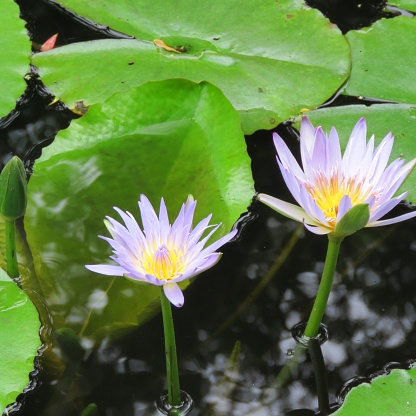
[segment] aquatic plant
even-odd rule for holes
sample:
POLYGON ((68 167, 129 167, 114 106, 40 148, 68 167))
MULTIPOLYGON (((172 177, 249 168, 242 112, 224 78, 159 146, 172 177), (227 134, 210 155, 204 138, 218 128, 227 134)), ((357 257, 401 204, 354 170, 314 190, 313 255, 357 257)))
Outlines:
MULTIPOLYGON (((97 218, 103 218, 115 204, 133 212, 129 202, 132 193, 144 193, 154 202, 162 193, 168 206, 179 207, 190 192, 198 199, 199 220, 214 211, 213 223, 223 222, 216 235, 223 235, 246 208, 254 192, 249 160, 242 132, 257 135, 247 139, 258 191, 265 192, 265 178, 260 178, 257 157, 268 130, 307 111, 314 124, 335 125, 340 136, 347 137, 355 120, 364 115, 376 136, 392 129, 400 139, 394 147, 392 159, 403 153, 406 159, 414 158, 415 104, 416 96, 414 46, 416 39, 415 5, 410 1, 351 3, 336 7, 333 2, 286 0, 264 2, 212 1, 208 3, 128 0, 122 2, 65 0, 34 2, 17 1, 2 4, 0 65, 2 69, 0 107, 2 142, 0 169, 16 154, 35 172, 30 180, 28 212, 18 221, 17 244, 21 264, 8 274, 23 274, 15 281, 42 306, 39 311, 45 331, 54 335, 73 330, 83 348, 91 350, 137 326, 150 319, 163 286, 131 284, 127 279, 102 277, 88 272, 84 267, 87 262, 105 263, 97 218), (332 14, 311 8, 326 3, 343 18, 347 16, 344 6, 354 10, 351 25, 341 24, 332 14), (61 124, 49 114, 63 105, 81 118, 61 124), (34 98, 35 118, 25 104, 35 91, 40 92, 48 115, 40 115, 41 102, 34 98), (396 6, 407 8, 394 18, 377 20, 396 6), (359 17, 367 9, 384 12, 364 21, 359 17), (63 129, 33 167, 42 147, 52 141, 58 129, 63 129), (361 97, 372 97, 373 105, 361 97), (321 106, 331 98, 331 106, 321 106)), ((33 356, 22 329, 31 327, 33 340, 38 339, 39 324, 28 311, 16 315, 15 324, 7 316, 23 307, 18 296, 13 308, 7 306, 17 284, 0 271, 3 297, 0 319, 11 324, 2 326, 0 411, 4 410, 26 386, 33 356)), ((39 361, 46 393, 27 403, 25 412, 47 414, 46 405, 65 413, 114 412, 106 398, 91 407, 79 397, 79 390, 88 399, 90 374, 82 381, 81 388, 68 389, 84 371, 55 372, 56 368, 78 369, 79 362, 68 362, 64 347, 57 366, 48 369, 57 349, 47 339, 39 361), (44 402, 42 410, 34 409, 33 402, 44 402)), ((281 229, 268 240, 259 220, 246 229, 265 238, 261 243, 247 234, 239 248, 242 261, 231 265, 223 282, 264 276, 262 287, 277 273, 274 264, 266 273, 268 247, 279 252, 285 241, 288 245, 276 257, 276 266, 290 254, 293 241, 281 229)), ((339 235, 370 225, 377 208, 371 211, 365 203, 352 206, 336 226, 339 235)), ((396 233, 397 244, 385 250, 384 261, 400 265, 400 276, 408 275, 399 247, 412 251, 404 233, 396 233)), ((224 329, 237 314, 221 312, 223 297, 210 298, 204 318, 215 320, 215 312, 222 313, 224 329)), ((238 301, 235 312, 242 313, 247 285, 233 285, 228 308, 238 301)), ((268 342, 275 346, 279 324, 268 319, 266 328, 257 324, 262 333, 274 333, 268 342)), ((98 390, 116 395, 119 407, 130 405, 108 386, 107 376, 98 390)), ((415 172, 408 181, 408 200, 416 204, 415 172)), ((402 304, 411 316, 414 302, 395 295, 394 301, 402 304)), ((391 270, 388 275, 403 292, 412 292, 391 270)), ((277 305, 288 322, 296 309, 287 309, 285 301, 277 305)), ((140 393, 128 396, 135 402, 149 398, 142 383, 140 393)), ((5 268, 7 252, 0 232, 0 261, 5 268)), ((241 343, 245 358, 250 357, 247 330, 241 343)), ((305 224, 315 232, 326 231, 325 223, 305 224)), ((237 393, 227 396, 227 404, 239 406, 237 393)), ((213 398, 202 382, 203 399, 199 405, 213 398)), ((374 355, 370 347, 361 362, 367 364, 374 355)), ((267 302, 262 302, 261 318, 265 320, 267 302)), ((359 261, 354 262, 354 274, 360 275, 359 261)), ((198 320, 195 325, 201 333, 205 326, 198 320)), ((369 319, 362 329, 374 328, 369 319)), ((377 349, 384 340, 377 333, 377 349)), ((159 379, 152 365, 152 380, 159 379)), ((390 282, 382 278, 388 292, 390 282)), ((96 367, 88 366, 88 371, 95 373, 96 367)), ((246 296, 251 305, 255 296, 246 296)), ((350 316, 348 322, 358 331, 350 316)), ((225 402, 214 398, 220 407, 225 402)))
POLYGON ((193 229, 193 219, 196 206, 196 202, 191 195, 182 206, 176 219, 172 225, 169 222, 167 208, 162 197, 158 217, 146 195, 141 195, 139 203, 143 227, 142 231, 132 214, 114 207, 124 221, 125 226, 108 216, 105 221, 105 225, 113 238, 99 236, 111 245, 114 254, 111 258, 119 265, 86 265, 87 269, 105 275, 122 276, 141 283, 145 283, 162 287, 161 296, 161 303, 164 327, 168 386, 168 403, 175 407, 180 406, 181 402, 175 339, 172 315, 169 302, 178 307, 183 306, 184 298, 178 283, 195 276, 212 267, 220 260, 221 256, 216 250, 229 241, 238 233, 236 228, 209 246, 204 248, 209 239, 221 225, 209 225, 212 214, 201 220, 193 229), (208 234, 203 237, 205 230, 212 228, 208 234))
POLYGON ((416 158, 405 164, 403 159, 397 159, 387 166, 393 146, 394 137, 389 132, 375 150, 373 135, 367 143, 366 138, 367 130, 365 118, 361 118, 354 127, 343 156, 337 130, 333 127, 329 135, 325 135, 321 127, 314 127, 307 117, 303 117, 300 132, 300 142, 302 169, 280 136, 274 132, 273 137, 278 156, 277 161, 286 184, 299 206, 281 200, 264 194, 258 194, 257 199, 287 217, 303 223, 307 229, 316 234, 328 234, 329 244, 321 282, 311 315, 305 330, 305 337, 315 337, 319 329, 331 288, 341 242, 346 237, 365 227, 376 227, 395 223, 416 217, 415 211, 394 218, 381 220, 381 218, 395 207, 407 196, 407 192, 394 196, 416 164, 416 158))
POLYGON ((361 204, 367 205, 369 213, 368 220, 359 224, 365 227, 376 227, 396 223, 416 216, 416 212, 408 213, 395 218, 380 220, 406 197, 407 191, 394 198, 393 196, 416 165, 416 158, 404 165, 404 159, 397 159, 386 168, 392 149, 394 138, 390 132, 374 151, 374 135, 366 145, 366 122, 364 118, 360 119, 354 128, 343 156, 341 154, 340 141, 336 130, 334 127, 327 137, 320 126, 315 129, 307 117, 302 117, 300 140, 303 171, 282 139, 276 132, 273 136, 275 145, 278 154, 277 161, 286 184, 300 207, 264 194, 257 195, 259 200, 287 217, 304 223, 307 229, 317 234, 330 234, 334 237, 344 237, 358 230, 358 224, 351 229, 345 228, 345 221, 341 220, 353 208, 361 204))
POLYGON ((16 237, 15 239, 16 230, 15 221, 26 213, 27 199, 27 182, 25 168, 20 158, 14 155, 1 171, 0 178, 0 213, 5 222, 6 248, 6 253, 7 271, 10 277, 15 278, 19 276, 16 248, 16 237))

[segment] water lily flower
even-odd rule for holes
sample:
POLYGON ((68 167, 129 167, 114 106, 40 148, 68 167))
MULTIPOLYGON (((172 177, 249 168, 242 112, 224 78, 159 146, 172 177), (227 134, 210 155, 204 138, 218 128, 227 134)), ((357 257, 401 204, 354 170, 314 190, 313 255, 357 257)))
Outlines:
POLYGON ((317 234, 326 234, 343 238, 361 228, 382 226, 399 222, 416 216, 416 211, 393 218, 381 220, 383 216, 389 212, 407 196, 407 192, 394 196, 397 191, 416 165, 416 158, 405 164, 404 159, 397 159, 387 166, 393 144, 394 138, 390 132, 374 150, 374 135, 367 143, 366 138, 367 129, 365 119, 361 118, 354 127, 343 156, 341 152, 339 138, 334 126, 328 137, 320 127, 315 128, 307 118, 303 116, 300 131, 301 168, 280 136, 274 132, 273 138, 277 153, 277 161, 286 184, 299 206, 281 200, 265 194, 259 194, 256 198, 285 216, 305 224, 306 228, 317 234))
POLYGON ((119 265, 86 265, 87 269, 104 275, 123 276, 136 281, 163 287, 164 293, 171 303, 178 307, 182 306, 184 302, 183 294, 177 283, 195 276, 212 267, 219 261, 222 254, 215 251, 220 247, 232 239, 237 233, 236 229, 204 248, 206 243, 221 224, 215 225, 209 225, 212 214, 202 220, 193 228, 192 226, 196 203, 191 195, 183 205, 172 226, 169 222, 167 208, 162 197, 158 217, 146 195, 142 195, 138 203, 141 214, 143 228, 143 232, 132 214, 114 207, 124 222, 125 226, 112 218, 106 217, 105 225, 113 238, 99 236, 111 245, 114 254, 111 258, 119 265), (213 228, 206 236, 200 240, 204 233, 208 228, 213 228))

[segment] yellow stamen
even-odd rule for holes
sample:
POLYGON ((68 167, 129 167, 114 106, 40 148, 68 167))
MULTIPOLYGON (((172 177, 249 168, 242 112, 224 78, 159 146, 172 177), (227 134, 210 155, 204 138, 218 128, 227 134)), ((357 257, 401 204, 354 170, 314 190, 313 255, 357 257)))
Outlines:
POLYGON ((146 253, 144 260, 139 263, 143 268, 145 273, 155 276, 158 280, 168 280, 168 281, 180 276, 186 268, 186 264, 184 261, 184 257, 182 252, 178 252, 175 250, 169 249, 164 243, 153 252, 146 253))
POLYGON ((363 202, 371 195, 371 189, 365 189, 364 180, 358 181, 356 177, 346 178, 343 175, 340 179, 337 172, 335 172, 329 177, 320 172, 316 172, 315 183, 311 184, 310 182, 305 183, 305 187, 315 201, 318 206, 322 211, 325 217, 331 226, 335 227, 336 223, 336 219, 341 198, 346 195, 350 197, 353 206, 354 206, 363 202))

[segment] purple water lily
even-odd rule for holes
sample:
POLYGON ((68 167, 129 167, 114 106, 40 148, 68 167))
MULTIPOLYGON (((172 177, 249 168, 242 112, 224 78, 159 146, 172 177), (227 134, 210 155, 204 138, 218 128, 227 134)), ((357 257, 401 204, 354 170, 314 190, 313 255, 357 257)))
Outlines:
POLYGON ((359 204, 368 204, 369 218, 366 227, 374 227, 396 223, 416 216, 416 211, 389 219, 379 220, 402 201, 407 196, 407 192, 394 196, 416 164, 416 158, 405 164, 403 159, 396 159, 387 167, 393 144, 394 138, 390 132, 374 150, 374 135, 367 143, 366 138, 367 129, 365 119, 361 118, 355 126, 342 156, 337 130, 333 127, 328 137, 320 127, 315 128, 307 118, 303 116, 301 124, 300 137, 301 155, 303 170, 299 165, 279 135, 274 133, 273 137, 277 153, 277 161, 286 184, 299 205, 295 205, 264 194, 258 194, 258 199, 283 215, 303 223, 311 231, 317 234, 337 234, 337 225, 349 210, 359 204))
POLYGON ((222 254, 215 251, 233 238, 238 233, 236 229, 232 231, 204 249, 205 244, 221 224, 215 225, 209 225, 212 214, 202 220, 193 228, 192 226, 196 203, 191 195, 183 205, 173 225, 169 223, 168 215, 165 203, 161 198, 159 217, 155 212, 147 196, 141 195, 139 203, 143 227, 143 232, 132 214, 114 207, 124 221, 125 226, 110 217, 105 221, 106 226, 113 238, 99 236, 111 245, 114 254, 111 258, 119 265, 86 265, 87 269, 100 274, 116 276, 125 276, 133 280, 163 287, 166 296, 172 304, 178 307, 182 306, 184 302, 183 294, 177 283, 195 276, 212 267, 219 261, 222 254), (213 228, 204 238, 200 240, 207 228, 213 228))

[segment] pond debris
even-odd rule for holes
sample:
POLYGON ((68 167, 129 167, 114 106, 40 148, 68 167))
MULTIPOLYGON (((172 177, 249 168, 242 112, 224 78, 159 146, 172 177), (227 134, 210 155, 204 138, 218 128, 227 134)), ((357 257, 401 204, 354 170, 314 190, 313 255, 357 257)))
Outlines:
POLYGON ((154 39, 153 42, 156 46, 164 49, 168 51, 177 53, 179 54, 183 52, 183 50, 173 47, 166 45, 166 43, 162 40, 158 39, 154 39))
POLYGON ((56 34, 52 36, 43 43, 40 48, 40 51, 43 52, 51 50, 55 47, 56 42, 58 35, 58 33, 56 33, 56 34))

